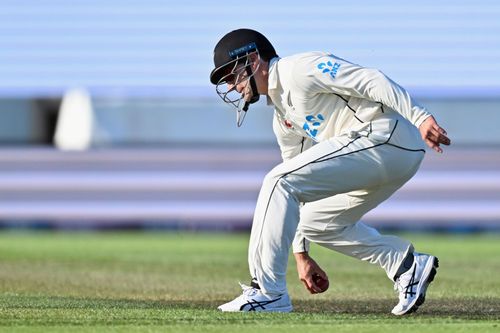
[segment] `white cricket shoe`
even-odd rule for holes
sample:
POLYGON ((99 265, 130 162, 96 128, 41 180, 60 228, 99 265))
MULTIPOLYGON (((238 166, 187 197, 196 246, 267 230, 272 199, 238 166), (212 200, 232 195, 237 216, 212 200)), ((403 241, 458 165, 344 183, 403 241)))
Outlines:
POLYGON ((258 289, 239 283, 243 290, 243 293, 232 301, 219 306, 218 310, 226 312, 237 312, 256 311, 279 312, 292 312, 292 306, 288 293, 277 296, 269 296, 262 293, 260 289, 258 289))
POLYGON ((394 289, 399 292, 399 303, 392 309, 392 314, 397 315, 402 315, 414 312, 424 303, 426 291, 428 286, 433 280, 437 272, 439 265, 438 258, 425 254, 414 253, 414 262, 411 268, 400 276, 395 282, 394 289))

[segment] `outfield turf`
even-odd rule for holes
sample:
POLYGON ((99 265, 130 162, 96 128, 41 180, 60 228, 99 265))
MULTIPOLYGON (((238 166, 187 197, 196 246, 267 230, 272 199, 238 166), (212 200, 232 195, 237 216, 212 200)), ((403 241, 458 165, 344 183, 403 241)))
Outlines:
POLYGON ((292 259, 288 279, 295 312, 290 314, 248 313, 221 313, 215 310, 217 305, 233 298, 240 293, 237 281, 248 282, 246 251, 248 234, 134 233, 25 233, 1 232, 0 237, 0 332, 166 332, 170 331, 231 332, 386 332, 500 332, 500 235, 467 236, 407 235, 419 251, 431 252, 440 258, 440 268, 436 279, 429 289, 426 303, 414 314, 399 318, 389 313, 397 299, 390 282, 380 268, 341 255, 316 246, 312 246, 312 254, 330 275, 330 290, 320 295, 309 295, 298 281, 292 259))

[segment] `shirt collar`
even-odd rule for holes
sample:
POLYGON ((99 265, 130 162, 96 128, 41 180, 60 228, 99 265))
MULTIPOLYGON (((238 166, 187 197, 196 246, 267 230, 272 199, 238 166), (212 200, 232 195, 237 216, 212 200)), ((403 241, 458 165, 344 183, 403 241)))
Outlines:
POLYGON ((277 64, 280 58, 278 57, 274 57, 269 61, 268 78, 268 87, 267 104, 269 105, 273 104, 270 95, 274 93, 272 92, 278 88, 278 79, 277 64))

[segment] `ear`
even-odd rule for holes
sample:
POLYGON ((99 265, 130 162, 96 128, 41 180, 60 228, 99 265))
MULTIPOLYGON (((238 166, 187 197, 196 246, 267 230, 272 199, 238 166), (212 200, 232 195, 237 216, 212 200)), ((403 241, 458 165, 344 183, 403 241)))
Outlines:
POLYGON ((254 53, 249 54, 249 57, 252 63, 252 69, 256 69, 258 65, 259 58, 257 54, 257 53, 254 52, 254 53))

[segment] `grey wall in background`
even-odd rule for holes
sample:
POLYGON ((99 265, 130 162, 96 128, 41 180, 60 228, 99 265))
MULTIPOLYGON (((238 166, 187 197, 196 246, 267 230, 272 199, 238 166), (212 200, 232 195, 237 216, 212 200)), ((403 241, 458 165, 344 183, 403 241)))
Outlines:
MULTIPOLYGON (((265 99, 252 106, 241 129, 236 126, 235 111, 217 98, 208 97, 191 99, 183 97, 178 99, 138 98, 133 99, 127 98, 98 98, 93 100, 94 118, 93 146, 138 144, 274 144, 274 136, 272 130, 272 108, 266 105, 265 99)), ((490 99, 420 99, 420 103, 425 106, 447 130, 456 145, 500 145, 500 131, 498 127, 500 120, 500 100, 490 99)), ((47 114, 43 110, 37 109, 36 104, 29 100, 17 99, 2 99, 0 103, 0 143, 6 144, 15 143, 41 143, 46 129, 45 118, 47 114)))
POLYGON ((24 99, 4 99, 0 101, 0 142, 7 143, 23 143, 36 141, 39 136, 38 124, 40 123, 39 118, 41 115, 36 109, 32 101, 24 99))
POLYGON ((474 99, 454 100, 446 99, 444 100, 421 100, 422 104, 426 106, 430 112, 434 114, 439 123, 441 123, 456 144, 500 145, 500 132, 499 128, 500 118, 500 100, 486 99, 474 99))
MULTIPOLYGON (((264 100, 252 106, 241 128, 237 128, 235 122, 235 112, 218 99, 201 98, 193 100, 186 99, 166 100, 137 100, 129 104, 100 99, 95 101, 96 123, 95 144, 105 144, 123 142, 158 142, 181 143, 235 143, 268 144, 274 143, 274 136, 272 130, 272 108, 266 105, 264 100)), ((500 132, 497 127, 500 122, 500 100, 488 99, 481 100, 469 99, 460 100, 452 99, 420 99, 420 103, 426 107, 448 131, 455 144, 477 144, 500 145, 500 132)))

